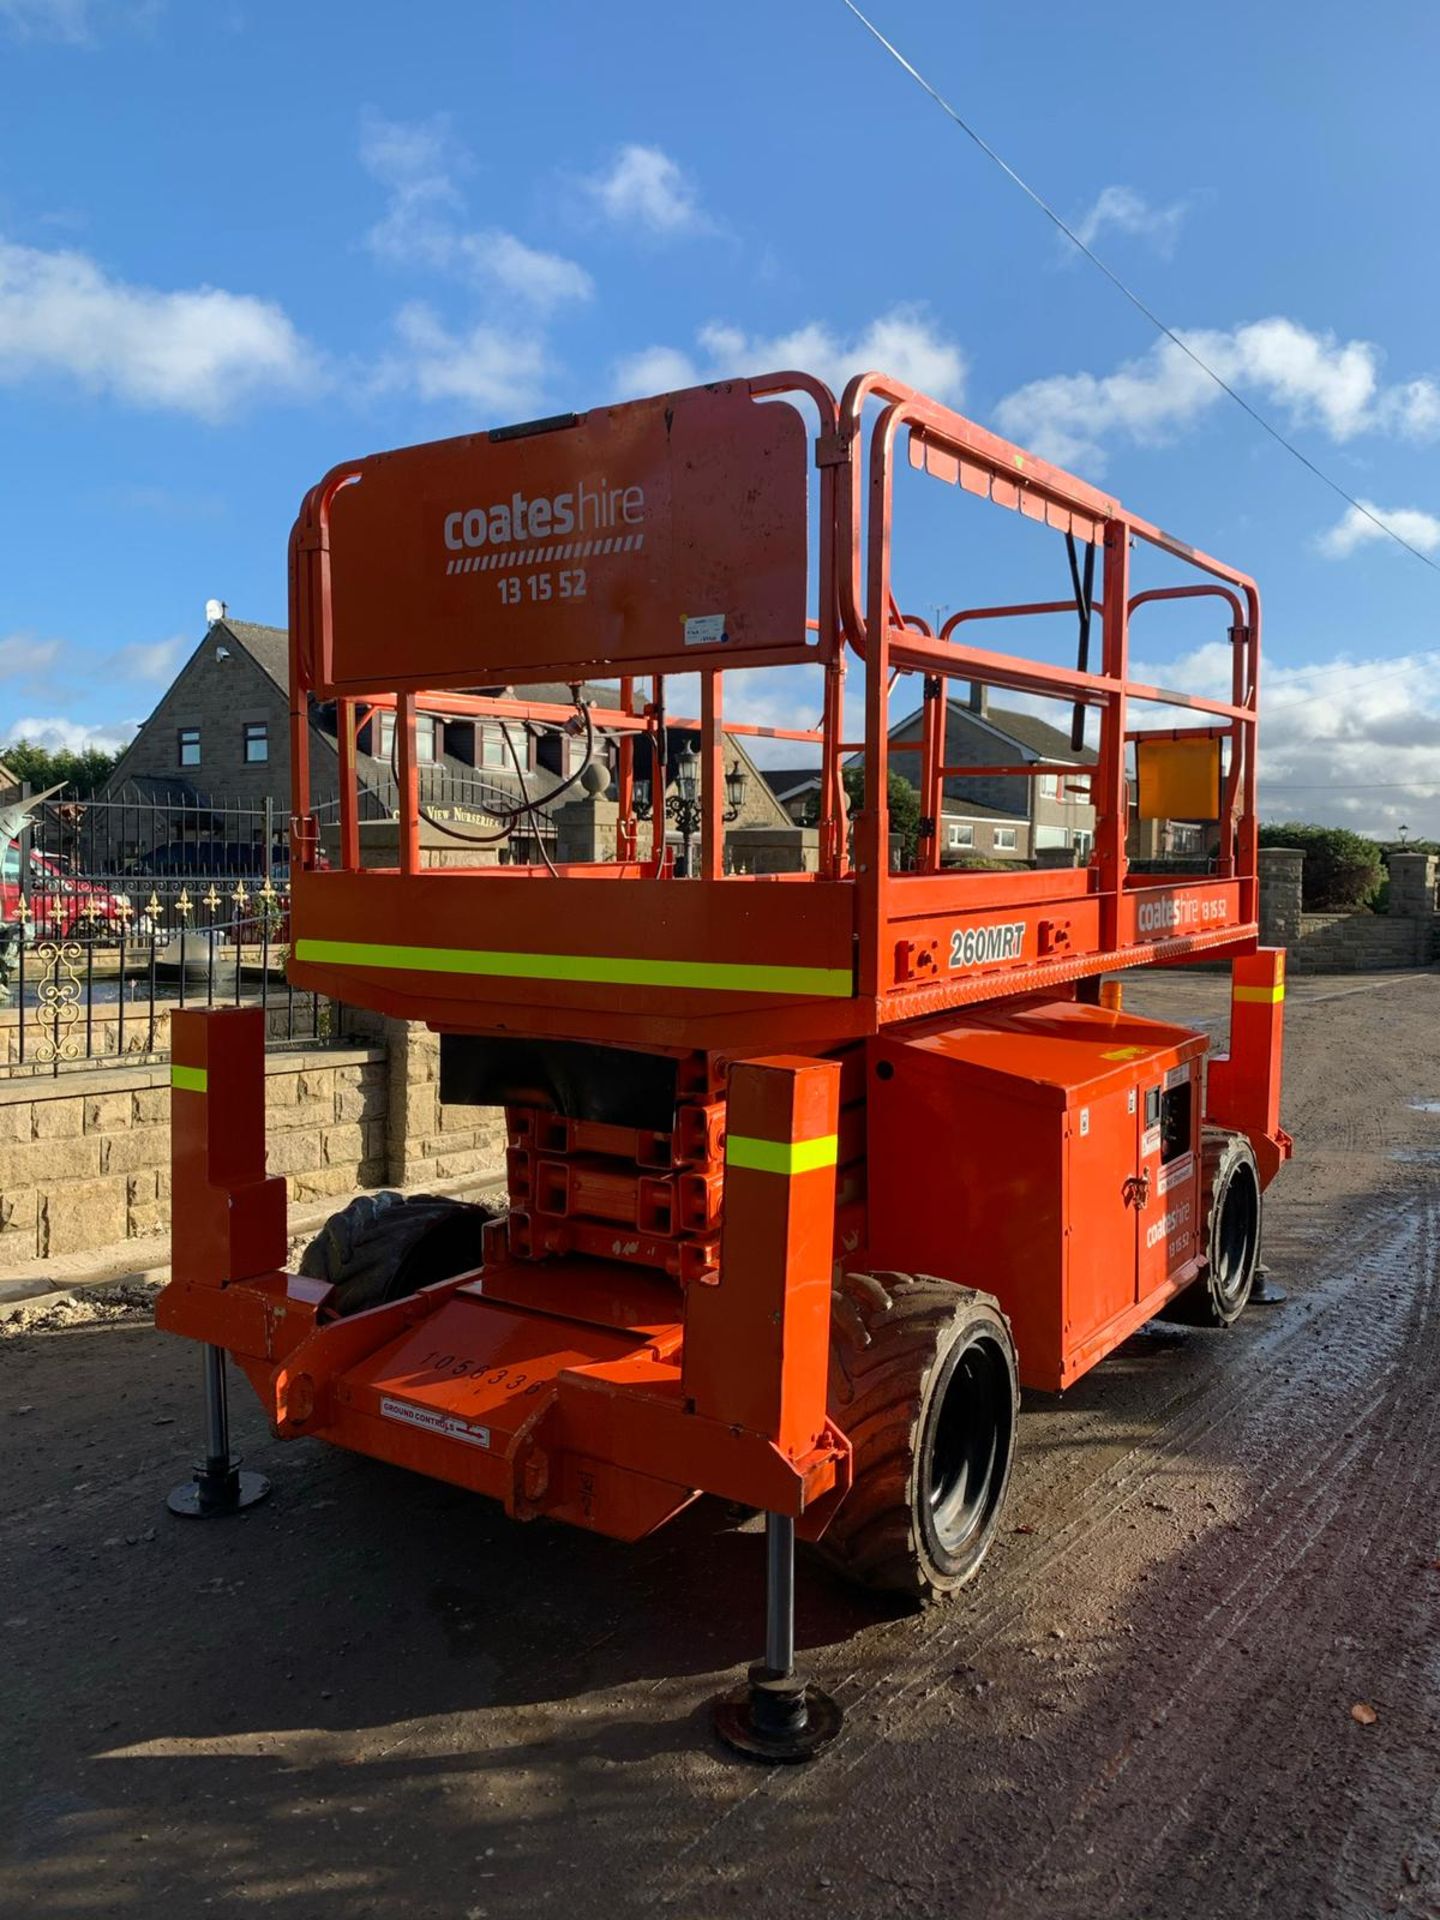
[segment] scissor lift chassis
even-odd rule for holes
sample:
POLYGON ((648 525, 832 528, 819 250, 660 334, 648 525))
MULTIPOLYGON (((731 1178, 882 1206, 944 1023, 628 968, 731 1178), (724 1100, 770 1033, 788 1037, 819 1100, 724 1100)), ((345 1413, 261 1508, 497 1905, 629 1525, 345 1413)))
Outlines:
MULTIPOLYGON (((173 1016, 174 1265, 156 1320, 239 1363, 281 1437, 314 1436, 491 1496, 519 1519, 543 1515, 635 1540, 706 1492, 772 1515, 769 1657, 727 1733, 773 1757, 798 1757, 829 1737, 835 1716, 793 1679, 786 1634, 789 1540, 826 1534, 868 1459, 846 1424, 861 1376, 840 1349, 872 1342, 888 1309, 932 1313, 933 1281, 902 1297, 852 1275, 900 1270, 983 1290, 995 1352, 1014 1341, 1025 1386, 1060 1391, 1171 1302, 1193 1299, 1215 1266, 1217 1183, 1246 1154, 1258 1197, 1290 1150, 1279 1120, 1283 954, 1257 946, 1254 797, 1259 602, 1252 582, 1126 514, 1116 503, 892 382, 866 375, 837 404, 819 384, 785 374, 349 464, 309 495, 292 539, 293 983, 439 1030, 455 1097, 481 1082, 507 1108, 509 1213, 483 1227, 465 1270, 352 1313, 333 1282, 286 1271, 285 1183, 265 1175, 263 1013, 245 1008, 173 1016), (914 874, 889 871, 887 810, 871 798, 846 834, 841 780, 846 652, 864 661, 866 795, 887 793, 891 674, 922 674, 928 697, 918 782, 933 817, 945 781, 945 685, 952 675, 1070 699, 1099 713, 1095 859, 1083 870, 945 873, 934 833, 914 874), (525 687, 617 673, 619 841, 613 861, 556 869, 423 868, 415 731, 424 689, 445 689, 444 707, 545 721, 568 716, 525 687), (970 647, 899 613, 890 582, 891 452, 904 427, 913 465, 1104 552, 1100 604, 1077 589, 1074 611, 1104 626, 1100 670, 1064 670, 970 647), (780 882, 725 875, 721 800, 722 667, 818 664, 824 671, 819 872, 780 882), (1129 871, 1126 713, 1130 699, 1188 704, 1206 723, 1175 736, 1226 744, 1212 871, 1180 880, 1129 871), (678 882, 660 847, 642 859, 635 819, 635 742, 664 759, 663 677, 699 672, 704 785, 700 874, 678 882), (1128 680, 1127 623, 1141 603, 1196 591, 1228 602, 1235 673, 1229 701, 1193 700, 1128 680), (1099 976, 1199 956, 1232 962, 1230 1052, 1207 1062, 1204 1035, 1127 1014, 1099 976), (356 738, 375 711, 394 712, 400 808, 398 865, 361 867, 356 738), (337 859, 325 867, 308 798, 309 701, 334 698, 342 773, 337 859), (1130 594, 1129 551, 1137 537, 1202 571, 1200 586, 1130 594), (478 586, 560 577, 583 579, 589 606, 478 601, 478 586), (819 619, 806 625, 806 464, 819 468, 819 619), (584 543, 552 536, 599 492, 603 472, 616 530, 584 543), (785 392, 820 411, 813 442, 785 392), (414 639, 398 657, 390 640, 401 612, 414 639), (504 524, 466 502, 508 499, 504 524)), ((217 1427, 198 1504, 233 1507, 239 1486, 217 1427)))

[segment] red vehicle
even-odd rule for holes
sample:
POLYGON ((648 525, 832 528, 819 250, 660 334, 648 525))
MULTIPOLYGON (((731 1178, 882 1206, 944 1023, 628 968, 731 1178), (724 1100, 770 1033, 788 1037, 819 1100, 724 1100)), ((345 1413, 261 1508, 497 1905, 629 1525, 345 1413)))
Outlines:
POLYGON ((337 467, 305 500, 291 540, 293 983, 440 1033, 440 1100, 506 1110, 508 1208, 369 1195, 333 1220, 295 1272, 286 1270, 285 1180, 265 1177, 263 1022, 258 1010, 177 1011, 173 1030, 173 1270, 156 1322, 207 1344, 208 1460, 175 1511, 232 1512, 264 1492, 228 1455, 223 1358, 232 1353, 282 1437, 312 1436, 495 1498, 519 1520, 542 1516, 635 1541, 706 1492, 767 1514, 769 1589, 765 1662, 716 1715, 730 1744, 772 1761, 805 1758, 835 1733, 839 1710, 794 1673, 793 1558, 797 1532, 858 1582, 938 1601, 974 1576, 996 1531, 1009 1481, 1019 1390, 1064 1391, 1156 1314, 1222 1330, 1252 1298, 1265 1190, 1291 1151, 1279 1117, 1285 954, 1259 946, 1256 804, 1260 606, 1256 583, 1068 474, 894 380, 861 375, 838 401, 819 380, 783 372, 368 457, 337 467), (438 711, 583 735, 582 779, 614 753, 615 843, 594 861, 429 866, 422 856, 418 720, 438 711), (945 783, 962 777, 1085 784, 1095 829, 1071 864, 1001 872, 945 867, 938 829, 945 783), (754 877, 725 871, 725 740, 755 734, 806 742, 820 766, 815 870, 754 877), (1079 750, 1088 718, 1097 752, 957 766, 948 715, 957 682, 1056 703, 1079 750), (1051 569, 1022 603, 967 606, 939 626, 905 603, 903 546, 919 490, 957 529, 929 558, 956 580, 1017 553, 1051 569), (1105 975, 1202 960, 1231 966, 1230 1041, 1127 1012, 1105 975), (1177 601, 1214 619, 1231 668, 1223 694, 1181 692, 1137 677, 1128 647, 1177 601), (646 845, 636 763, 665 767, 668 726, 701 736, 698 870, 677 875, 655 819, 646 845), (395 865, 362 865, 356 731, 378 707, 394 711, 400 801, 395 865), (1208 820, 1216 850, 1203 874, 1146 871, 1126 850, 1133 789, 1142 818, 1208 820), (721 682, 739 694, 765 669, 812 669, 819 726, 777 730, 727 712, 721 682), (340 778, 338 858, 322 872, 309 787, 310 702, 335 702, 340 778), (915 870, 892 869, 888 772, 903 752, 922 803, 915 870), (1060 618, 1068 661, 984 647, 971 621, 1031 633, 1060 618), (699 718, 678 721, 665 700, 673 676, 698 683, 699 718), (956 556, 963 512, 991 516, 971 558, 956 556), (858 756, 865 795, 852 820, 843 773, 858 756), (616 705, 591 707, 586 681, 618 681, 616 705))
POLYGON ((22 891, 18 841, 7 841, 0 866, 0 926, 22 925, 21 903, 23 895, 26 910, 23 920, 26 939, 83 937, 91 935, 118 935, 124 927, 127 899, 99 882, 66 873, 50 855, 32 850, 29 883, 22 891))

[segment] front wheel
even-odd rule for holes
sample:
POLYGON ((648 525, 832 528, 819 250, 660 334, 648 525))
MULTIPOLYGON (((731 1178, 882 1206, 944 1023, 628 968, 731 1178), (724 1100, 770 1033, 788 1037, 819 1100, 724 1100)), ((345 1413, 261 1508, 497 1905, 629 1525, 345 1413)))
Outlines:
POLYGON ((1207 1129, 1203 1136, 1202 1215, 1205 1222, 1206 1267, 1202 1275, 1162 1310, 1165 1319, 1190 1326, 1227 1327, 1237 1319, 1251 1297, 1259 1256, 1261 1232, 1261 1190, 1256 1156, 1244 1135, 1220 1129, 1207 1129))
POLYGON ((909 1594, 923 1604, 947 1597, 975 1575, 996 1532, 1012 1466, 1019 1396, 1015 1351, 1007 1321, 993 1297, 934 1277, 881 1273, 845 1275, 836 1292, 830 1392, 830 1414, 853 1445, 853 1482, 820 1544, 821 1553, 849 1577, 866 1586, 909 1594))

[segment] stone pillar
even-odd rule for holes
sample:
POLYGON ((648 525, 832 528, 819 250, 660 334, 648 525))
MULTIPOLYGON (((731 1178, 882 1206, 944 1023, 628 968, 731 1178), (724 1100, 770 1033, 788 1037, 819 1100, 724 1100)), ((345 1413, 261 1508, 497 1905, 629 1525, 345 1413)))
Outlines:
POLYGON ((1420 852, 1394 852, 1389 857, 1388 865, 1390 884, 1388 912, 1393 916, 1422 917, 1434 915, 1436 908, 1436 855, 1420 852))
POLYGON ((388 1017, 385 1023, 385 1041, 388 1058, 387 1183, 399 1186, 416 1183, 425 1176, 424 1141, 439 1132, 438 1037, 422 1025, 388 1017))
POLYGON ((818 870, 819 838, 818 828, 796 826, 788 827, 772 826, 758 827, 739 825, 728 829, 726 842, 732 870, 737 873, 759 875, 782 872, 814 872, 818 870))
POLYGON ((558 806, 553 815, 557 834, 556 862, 579 862, 611 861, 615 858, 618 803, 611 799, 584 797, 558 806))
POLYGON ((1269 846, 1260 849, 1258 855, 1260 940, 1264 945, 1290 947, 1298 945, 1301 931, 1303 850, 1269 846))

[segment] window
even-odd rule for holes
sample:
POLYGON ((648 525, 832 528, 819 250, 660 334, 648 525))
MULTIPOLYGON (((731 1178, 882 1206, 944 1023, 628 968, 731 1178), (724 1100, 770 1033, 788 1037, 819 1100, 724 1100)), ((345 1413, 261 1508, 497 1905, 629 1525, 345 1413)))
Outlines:
POLYGON ((1088 861, 1093 844, 1093 834, 1087 830, 1077 830, 1073 837, 1073 844, 1079 861, 1088 861))
POLYGON ((199 727, 183 727, 178 730, 178 762, 181 767, 198 767, 201 763, 201 735, 199 727))
MULTIPOLYGON (((430 714, 419 714, 416 718, 416 764, 433 765, 437 761, 441 736, 437 716, 430 714)), ((375 757, 389 764, 395 756, 395 712, 388 710, 379 714, 377 720, 375 757)))
POLYGON ((998 827, 994 829, 993 844, 995 851, 1014 851, 1017 843, 1016 829, 1011 827, 998 827))
POLYGON ((1057 799, 1059 795, 1059 776, 1052 774, 1044 774, 1039 777, 1039 791, 1040 797, 1048 799, 1057 799))
MULTIPOLYGON (((480 747, 478 763, 482 768, 511 768, 512 764, 500 726, 486 725, 480 728, 480 747)), ((523 750, 517 741, 517 752, 521 753, 522 765, 524 758, 523 750)))
POLYGON ((972 825, 951 822, 948 829, 948 845, 954 849, 973 847, 974 841, 974 829, 972 825))
POLYGON ((245 765, 262 765, 268 763, 268 722, 244 722, 243 729, 243 754, 245 765))

